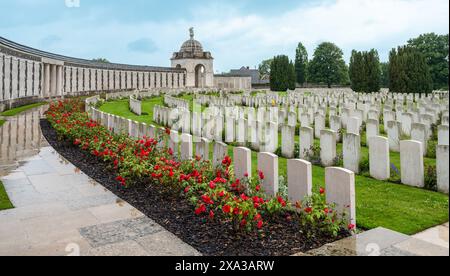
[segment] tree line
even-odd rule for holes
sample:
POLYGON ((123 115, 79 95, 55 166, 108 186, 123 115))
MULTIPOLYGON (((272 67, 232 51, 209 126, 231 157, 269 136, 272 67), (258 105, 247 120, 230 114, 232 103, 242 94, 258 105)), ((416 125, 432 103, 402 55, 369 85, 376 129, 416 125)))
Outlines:
POLYGON ((448 35, 438 35, 434 33, 428 33, 409 40, 407 44, 391 50, 388 62, 381 62, 377 50, 363 51, 353 50, 348 67, 344 60, 343 52, 338 46, 330 42, 324 42, 317 46, 310 61, 307 50, 303 44, 299 42, 296 52, 295 60, 291 61, 287 55, 276 56, 272 59, 266 60, 261 63, 259 69, 262 76, 270 76, 270 86, 272 91, 283 91, 307 84, 327 85, 330 89, 333 85, 345 86, 350 85, 353 90, 359 92, 377 92, 383 87, 395 92, 408 93, 429 93, 436 89, 448 89, 448 69, 449 48, 448 35))

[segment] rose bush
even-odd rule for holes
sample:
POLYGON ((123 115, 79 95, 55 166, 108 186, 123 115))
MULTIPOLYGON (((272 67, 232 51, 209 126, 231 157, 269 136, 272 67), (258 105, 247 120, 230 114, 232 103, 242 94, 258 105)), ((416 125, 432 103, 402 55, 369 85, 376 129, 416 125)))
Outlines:
POLYGON ((163 192, 173 196, 180 196, 185 198, 192 204, 195 214, 209 220, 224 223, 231 223, 237 231, 256 231, 262 229, 275 217, 283 217, 289 220, 296 220, 307 235, 314 235, 318 233, 337 236, 340 231, 347 228, 341 216, 334 210, 333 206, 328 206, 323 195, 324 190, 319 194, 306 199, 302 202, 291 204, 283 196, 267 197, 261 187, 261 182, 265 177, 262 172, 258 172, 258 178, 249 178, 248 175, 242 180, 234 178, 231 158, 226 156, 220 166, 215 167, 208 161, 203 161, 198 157, 191 161, 180 161, 176 159, 170 149, 158 147, 159 142, 170 134, 170 129, 164 133, 165 137, 135 139, 128 136, 116 134, 89 118, 88 114, 83 111, 83 102, 76 100, 66 100, 52 103, 46 115, 48 120, 56 131, 61 139, 68 141, 72 144, 106 162, 115 173, 118 186, 124 188, 143 182, 153 185, 163 192))

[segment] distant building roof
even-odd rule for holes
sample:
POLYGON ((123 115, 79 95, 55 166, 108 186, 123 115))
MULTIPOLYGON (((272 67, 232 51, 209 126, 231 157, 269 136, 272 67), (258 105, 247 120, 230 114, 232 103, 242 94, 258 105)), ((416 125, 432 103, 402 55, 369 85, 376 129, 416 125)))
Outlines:
POLYGON ((248 76, 252 78, 252 84, 267 84, 270 82, 267 80, 262 80, 260 77, 259 70, 255 69, 251 69, 248 67, 240 67, 242 68, 238 69, 231 70, 229 74, 235 76, 248 76))

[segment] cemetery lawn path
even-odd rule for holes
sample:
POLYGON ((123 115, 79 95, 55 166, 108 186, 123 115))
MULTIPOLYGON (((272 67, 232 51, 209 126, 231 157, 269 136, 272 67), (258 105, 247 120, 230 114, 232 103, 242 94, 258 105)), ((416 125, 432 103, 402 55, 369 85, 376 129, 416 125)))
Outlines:
POLYGON ((38 102, 40 103, 29 104, 31 105, 26 105, 11 109, 0 113, 0 116, 5 116, 7 117, 14 116, 20 113, 28 110, 33 108, 48 104, 47 102, 38 102))
POLYGON ((9 199, 8 195, 7 195, 2 182, 0 180, 0 211, 3 210, 14 208, 12 204, 9 199))

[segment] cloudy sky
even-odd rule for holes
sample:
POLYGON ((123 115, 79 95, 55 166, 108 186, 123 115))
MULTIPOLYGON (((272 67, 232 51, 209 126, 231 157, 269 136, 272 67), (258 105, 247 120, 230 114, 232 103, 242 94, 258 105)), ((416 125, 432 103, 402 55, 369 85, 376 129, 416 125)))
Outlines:
POLYGON ((305 44, 311 57, 316 46, 323 41, 334 42, 343 49, 347 62, 352 49, 364 50, 377 48, 383 61, 391 48, 405 43, 410 38, 426 32, 449 33, 449 0, 220 0, 34 0, 0 0, 2 15, 0 19, 0 36, 28 46, 60 54, 88 59, 102 57, 114 62, 136 64, 170 66, 169 58, 188 37, 188 27, 195 27, 196 37, 215 58, 215 70, 221 72, 244 66, 256 67, 260 61, 278 54, 286 54, 294 58, 296 45, 300 41, 305 44))

